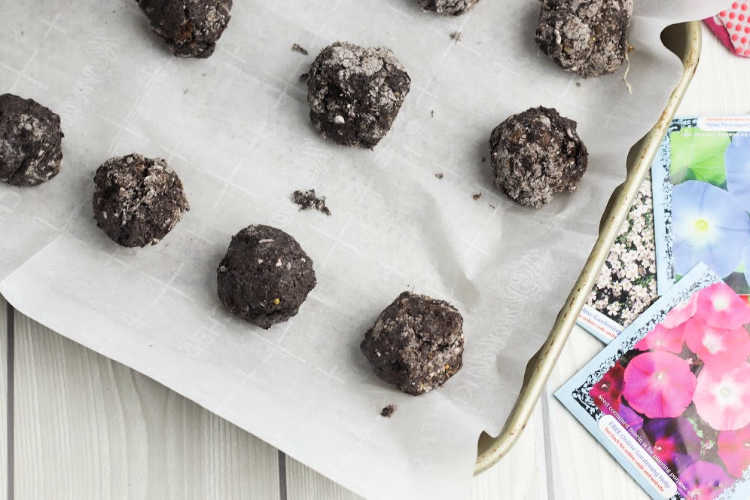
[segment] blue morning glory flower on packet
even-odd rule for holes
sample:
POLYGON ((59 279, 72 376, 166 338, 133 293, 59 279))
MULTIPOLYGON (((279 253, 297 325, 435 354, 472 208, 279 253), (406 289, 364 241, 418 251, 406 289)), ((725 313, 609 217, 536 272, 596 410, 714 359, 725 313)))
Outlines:
POLYGON ((672 243, 672 267, 674 275, 683 276, 699 262, 703 262, 716 272, 719 276, 728 277, 743 264, 743 252, 750 244, 750 216, 735 200, 729 192, 710 183, 696 180, 688 180, 672 187, 671 207, 672 243))
POLYGON ((657 258, 657 281, 659 295, 663 294, 700 262, 704 263, 735 291, 746 299, 750 294, 750 117, 726 117, 722 118, 686 118, 674 120, 652 166, 655 242, 657 258))

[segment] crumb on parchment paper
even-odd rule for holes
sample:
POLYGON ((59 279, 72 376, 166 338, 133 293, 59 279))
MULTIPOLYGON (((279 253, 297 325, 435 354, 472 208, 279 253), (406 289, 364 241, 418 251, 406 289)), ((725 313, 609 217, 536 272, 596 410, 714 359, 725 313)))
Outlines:
POLYGON ((326 205, 326 197, 318 197, 316 194, 315 189, 310 189, 308 190, 297 190, 293 192, 291 198, 293 202, 300 207, 300 210, 314 209, 326 215, 330 216, 332 213, 326 205))
POLYGON ((396 410, 396 405, 392 404, 385 406, 380 412, 381 417, 390 418, 396 410))
POLYGON ((291 50, 306 56, 307 55, 309 55, 309 52, 303 47, 297 43, 293 43, 291 47, 291 50))

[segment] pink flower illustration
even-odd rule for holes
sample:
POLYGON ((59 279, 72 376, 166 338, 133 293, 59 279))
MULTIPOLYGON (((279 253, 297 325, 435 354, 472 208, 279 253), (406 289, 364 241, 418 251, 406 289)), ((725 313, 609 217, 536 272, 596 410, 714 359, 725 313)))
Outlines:
POLYGON ((645 415, 650 418, 670 418, 679 416, 691 402, 696 386, 696 378, 691 371, 689 362, 669 352, 655 351, 641 354, 633 358, 625 369, 623 395, 634 410, 645 415))
POLYGON ((715 365, 727 370, 746 361, 750 355, 750 334, 742 327, 730 330, 712 327, 705 324, 701 319, 696 317, 685 323, 685 340, 689 348, 707 365, 715 365))
POLYGON ((702 461, 698 461, 684 469, 679 478, 686 490, 683 496, 687 499, 692 500, 712 500, 718 496, 722 491, 732 483, 732 479, 728 476, 720 466, 709 462, 702 461))
POLYGON ((662 324, 658 324, 655 328, 643 337, 633 348, 644 351, 651 350, 661 350, 668 351, 679 354, 682 350, 684 331, 682 324, 672 329, 664 327, 662 324))
POLYGON ((669 312, 664 319, 661 324, 665 327, 670 329, 678 326, 694 316, 697 310, 699 293, 697 292, 690 296, 687 300, 678 305, 669 312))
POLYGON ((699 416, 713 428, 720 431, 733 431, 750 424, 750 365, 743 363, 735 367, 727 370, 719 366, 705 365, 698 377, 694 398, 694 403, 699 416))
POLYGON ((727 469, 730 474, 736 477, 741 477, 744 471, 750 464, 750 425, 736 431, 727 431, 719 433, 718 438, 718 453, 727 469))
POLYGON ((599 408, 606 414, 611 414, 612 412, 602 401, 603 398, 615 412, 620 409, 620 397, 622 392, 624 367, 618 362, 602 377, 602 379, 590 389, 589 394, 599 408))
POLYGON ((730 329, 736 329, 743 325, 750 323, 750 307, 747 302, 741 299, 728 285, 723 282, 718 282, 700 291, 698 302, 698 311, 696 315, 701 317, 707 325, 719 328, 730 329))

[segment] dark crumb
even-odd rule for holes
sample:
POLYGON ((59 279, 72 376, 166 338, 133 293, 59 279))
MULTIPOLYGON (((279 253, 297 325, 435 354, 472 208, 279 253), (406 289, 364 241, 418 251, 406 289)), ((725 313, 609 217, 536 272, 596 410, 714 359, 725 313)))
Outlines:
POLYGON ((480 192, 478 193, 474 193, 472 196, 473 200, 478 200, 482 197, 482 193, 480 192))
POLYGON ((431 118, 434 118, 435 113, 434 110, 431 110, 430 113, 431 118))
POLYGON ((305 81, 306 83, 309 77, 309 73, 305 72, 306 73, 301 74, 299 78, 300 81, 304 83, 305 81))
POLYGON ((435 173, 434 176, 438 179, 442 179, 444 178, 444 174, 441 172, 437 173, 435 173))
POLYGON ((303 55, 308 55, 309 53, 305 48, 300 45, 296 43, 295 43, 291 45, 291 50, 295 52, 299 53, 303 55))
POLYGON ((582 85, 580 81, 578 81, 574 84, 578 87, 582 87, 580 86, 582 85))
POLYGON ((490 203, 488 204, 490 208, 494 210, 495 208, 496 210, 496 206, 494 204, 490 203))
POLYGON ((389 404, 381 410, 380 415, 383 417, 390 418, 396 410, 396 406, 393 404, 389 404))
POLYGON ((314 189, 308 190, 298 190, 294 191, 291 198, 294 203, 300 207, 300 210, 304 210, 313 208, 328 216, 332 215, 330 209, 326 206, 325 197, 317 197, 314 189))
POLYGON ((486 162, 486 157, 483 156, 481 159, 481 162, 484 163, 486 162))
POLYGON ((450 39, 456 42, 458 42, 462 41, 463 37, 463 33, 460 31, 455 31, 450 33, 450 39))

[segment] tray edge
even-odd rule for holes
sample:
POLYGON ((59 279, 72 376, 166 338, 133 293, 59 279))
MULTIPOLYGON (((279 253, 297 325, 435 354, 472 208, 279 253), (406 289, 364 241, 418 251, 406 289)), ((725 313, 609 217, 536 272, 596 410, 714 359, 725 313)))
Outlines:
POLYGON ((669 26, 662 34, 663 43, 681 58, 684 68, 683 74, 671 94, 658 120, 649 133, 631 148, 628 158, 626 180, 613 193, 603 214, 598 238, 579 276, 558 316, 545 342, 527 364, 521 390, 500 434, 496 438, 484 433, 480 436, 474 474, 478 475, 495 465, 511 449, 526 426, 545 385, 595 281, 640 186, 650 168, 651 163, 696 71, 699 62, 702 44, 702 30, 700 20, 669 26))

